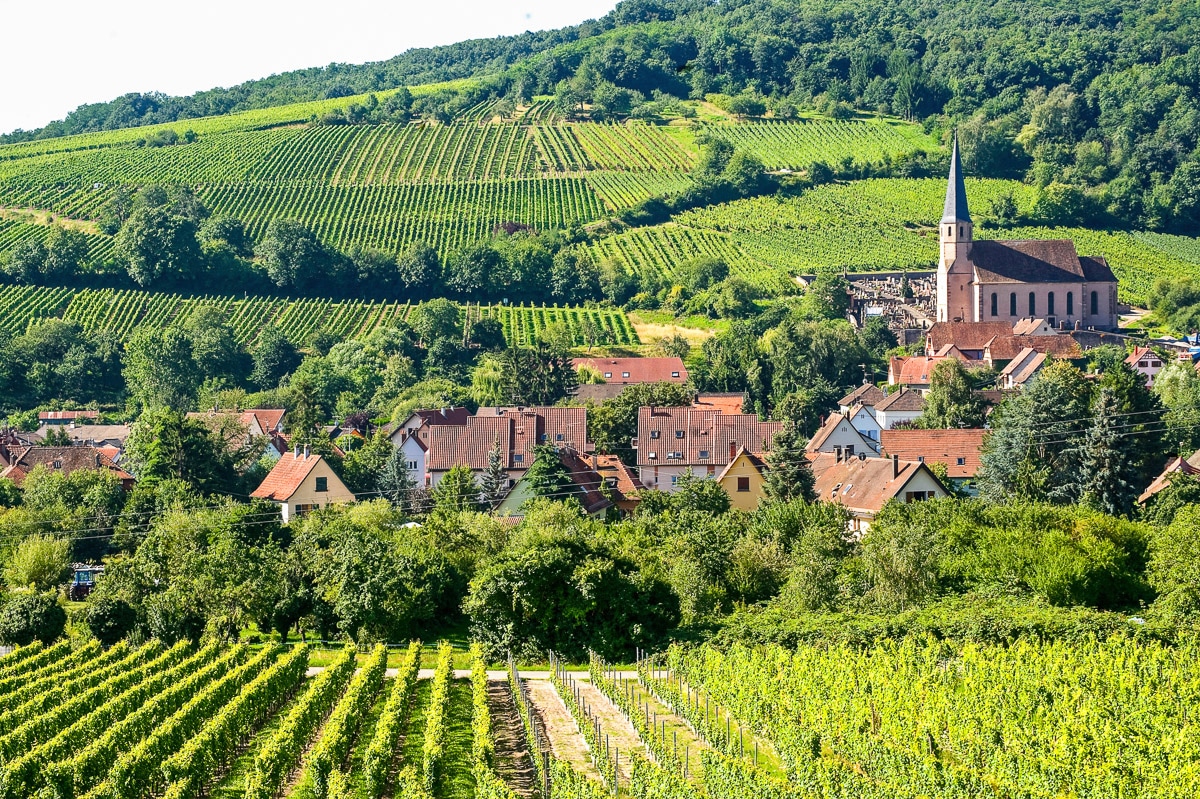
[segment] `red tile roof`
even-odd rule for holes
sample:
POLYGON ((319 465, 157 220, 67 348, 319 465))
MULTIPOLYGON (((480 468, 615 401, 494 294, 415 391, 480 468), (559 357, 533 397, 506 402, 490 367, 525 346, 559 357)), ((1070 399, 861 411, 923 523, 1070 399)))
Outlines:
POLYGON ((926 333, 926 354, 936 353, 948 345, 953 345, 962 350, 977 350, 982 351, 987 342, 999 335, 1012 335, 1013 329, 1008 322, 936 322, 926 333))
POLYGON ((1190 457, 1186 459, 1179 457, 1174 458, 1163 471, 1138 498, 1138 503, 1143 504, 1170 485, 1173 475, 1180 474, 1200 478, 1200 449, 1190 457))
POLYGON ((622 384, 661 382, 682 383, 686 382, 688 374, 682 360, 677 357, 664 357, 648 358, 634 357, 632 358, 576 358, 571 360, 576 369, 586 365, 603 375, 606 383, 613 384, 622 384))
MULTIPOLYGON (((839 503, 855 513, 874 516, 893 498, 902 497, 906 486, 920 471, 928 469, 922 463, 910 461, 894 461, 890 458, 850 458, 839 462, 833 453, 820 453, 812 461, 816 493, 819 500, 839 503)), ((929 474, 936 483, 936 478, 929 474)))
POLYGON ((889 383, 893 385, 908 386, 925 386, 929 385, 935 366, 951 357, 964 360, 956 355, 946 355, 944 356, 928 356, 894 357, 890 360, 889 371, 889 383))
POLYGON ((588 452, 593 448, 587 438, 587 409, 582 407, 556 407, 541 406, 518 408, 481 408, 462 425, 436 425, 429 428, 427 440, 422 430, 421 439, 428 442, 427 468, 432 471, 446 471, 457 465, 464 465, 474 470, 487 468, 489 454, 498 439, 507 470, 524 470, 533 462, 533 449, 540 444, 550 444, 580 452, 588 452))
POLYGON ((890 393, 887 398, 875 406, 876 411, 893 412, 923 412, 926 403, 924 398, 919 392, 902 387, 897 391, 890 393))
POLYGON ((897 456, 902 460, 946 464, 948 477, 963 479, 975 477, 980 465, 980 455, 986 430, 980 429, 933 429, 929 430, 903 429, 893 429, 880 431, 881 454, 888 456, 897 456))
POLYGON ((747 396, 743 393, 702 393, 697 396, 693 403, 693 407, 700 409, 712 409, 724 414, 737 415, 742 414, 747 396))
POLYGON ((282 456, 262 483, 251 495, 252 497, 284 502, 294 494, 311 472, 322 459, 321 455, 311 454, 307 455, 288 452, 282 456))
POLYGON ((883 391, 873 384, 865 383, 844 397, 838 402, 839 406, 848 408, 854 405, 859 405, 867 407, 873 407, 887 396, 883 391))
POLYGON ((739 448, 744 447, 751 453, 761 454, 769 450, 774 436, 782 426, 780 422, 760 422, 755 415, 729 415, 710 409, 687 407, 641 407, 638 418, 638 466, 658 465, 699 466, 723 466, 735 457, 739 448))
POLYGON ((594 455, 589 457, 589 461, 600 476, 607 481, 611 481, 610 490, 615 493, 617 501, 636 499, 636 493, 645 489, 631 469, 615 455, 594 455))
POLYGON ((102 450, 89 446, 26 446, 8 450, 7 466, 0 476, 11 480, 19 486, 33 469, 40 465, 52 471, 68 475, 79 470, 106 471, 117 477, 126 488, 130 487, 134 479, 132 475, 120 467, 102 450))
POLYGON ((1010 335, 998 336, 987 344, 985 351, 985 358, 992 361, 1013 359, 1025 348, 1067 359, 1074 359, 1082 357, 1082 351, 1077 341, 1070 336, 1064 335, 1010 335))
POLYGON ((40 412, 38 416, 39 422, 60 421, 64 420, 71 421, 82 418, 89 419, 99 419, 99 412, 95 410, 69 410, 67 411, 54 411, 40 412))

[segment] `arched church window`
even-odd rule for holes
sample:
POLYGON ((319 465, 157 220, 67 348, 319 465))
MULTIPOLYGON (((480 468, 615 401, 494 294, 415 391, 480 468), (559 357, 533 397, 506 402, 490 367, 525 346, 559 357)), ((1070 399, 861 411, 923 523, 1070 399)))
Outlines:
POLYGON ((1067 292, 1066 299, 1066 312, 1068 316, 1074 315, 1074 307, 1073 292, 1067 292))
POLYGON ((1090 313, 1093 317, 1098 315, 1098 292, 1092 290, 1090 297, 1090 313))
POLYGON ((1055 306, 1055 296, 1054 292, 1048 292, 1048 315, 1054 315, 1056 311, 1055 306))
POLYGON ((991 297, 991 316, 995 317, 998 316, 998 294, 992 292, 991 297))
POLYGON ((1029 292, 1028 299, 1028 313, 1030 317, 1034 317, 1036 314, 1036 292, 1029 292))
POLYGON ((1016 317, 1018 313, 1017 306, 1018 303, 1016 293, 1013 291, 1010 295, 1010 316, 1016 317))

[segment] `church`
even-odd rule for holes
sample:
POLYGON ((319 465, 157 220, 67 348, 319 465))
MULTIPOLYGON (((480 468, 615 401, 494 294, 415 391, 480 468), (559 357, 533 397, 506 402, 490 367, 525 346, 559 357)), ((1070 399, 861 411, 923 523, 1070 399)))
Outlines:
POLYGON ((1053 328, 1113 330, 1117 329, 1117 279, 1102 256, 1079 256, 1072 240, 974 240, 956 134, 954 141, 943 217, 940 228, 940 256, 937 275, 937 322, 1016 322, 1021 319, 1045 319, 1053 328))

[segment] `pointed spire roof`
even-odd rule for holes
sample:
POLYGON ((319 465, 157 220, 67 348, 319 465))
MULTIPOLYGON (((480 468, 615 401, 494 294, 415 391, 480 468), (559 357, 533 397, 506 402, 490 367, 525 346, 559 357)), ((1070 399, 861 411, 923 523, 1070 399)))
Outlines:
POLYGON ((958 222, 971 222, 970 218, 959 152, 957 130, 954 131, 951 163, 944 209, 943 223, 958 222))

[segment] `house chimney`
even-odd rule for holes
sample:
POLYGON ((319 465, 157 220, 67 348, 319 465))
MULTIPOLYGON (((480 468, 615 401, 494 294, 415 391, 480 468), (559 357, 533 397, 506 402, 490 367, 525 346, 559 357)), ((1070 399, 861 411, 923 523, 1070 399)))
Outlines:
POLYGON ((893 454, 892 458, 893 472, 893 479, 897 477, 899 473, 900 467, 899 469, 898 455, 893 454))
POLYGON ((295 443, 293 450, 293 456, 298 459, 300 456, 300 447, 299 443, 295 443))
POLYGON ((737 454, 737 446, 735 441, 730 441, 729 446, 729 458, 731 462, 736 456, 737 454))
POLYGON ((303 450, 303 456, 306 460, 310 455, 310 446, 307 444, 305 444, 303 450))
POLYGON ((842 447, 839 445, 834 447, 835 463, 841 463, 842 459, 842 447))

